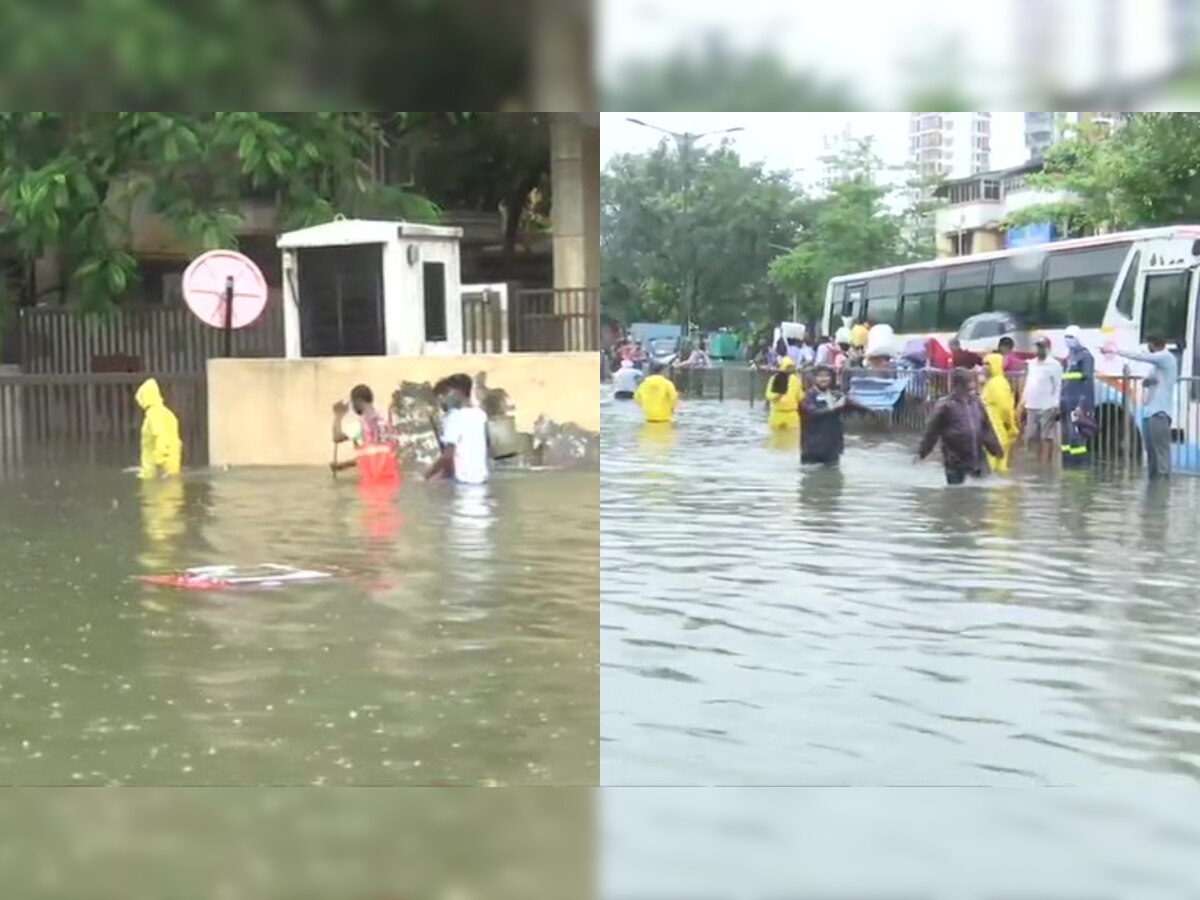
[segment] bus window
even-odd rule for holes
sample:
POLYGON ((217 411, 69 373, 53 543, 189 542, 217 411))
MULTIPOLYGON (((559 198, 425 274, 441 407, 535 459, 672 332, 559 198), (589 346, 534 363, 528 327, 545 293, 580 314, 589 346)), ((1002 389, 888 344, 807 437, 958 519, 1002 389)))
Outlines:
POLYGON ((900 300, 898 296, 873 298, 869 300, 867 316, 874 325, 887 325, 895 328, 899 325, 900 300))
POLYGON ((1149 336, 1159 335, 1169 342, 1174 343, 1181 347, 1185 346, 1190 276, 1189 270, 1159 274, 1151 274, 1146 279, 1143 306, 1141 339, 1143 344, 1149 336))
MULTIPOLYGON (((840 316, 844 319, 848 317, 857 320, 861 315, 864 307, 865 283, 852 284, 845 287, 845 293, 841 308, 840 316)), ((835 331, 842 324, 839 320, 831 324, 835 331)))
POLYGON ((1101 325, 1115 286, 1117 276, 1128 254, 1129 243, 1094 250, 1051 253, 1046 274, 1045 312, 1040 325, 1044 327, 1060 327, 1073 324, 1083 328, 1095 328, 1101 325))
POLYGON ((946 272, 942 304, 938 320, 938 330, 956 332, 966 318, 985 311, 987 294, 988 264, 983 264, 950 267, 946 272))
POLYGON ((1009 313, 1025 327, 1036 327, 1041 290, 1041 264, 1040 257, 1031 269, 1029 261, 1019 258, 1000 259, 992 264, 991 311, 1009 313))
POLYGON ((903 288, 904 292, 897 330, 907 333, 927 333, 936 330, 942 272, 938 270, 920 270, 906 273, 903 288))
POLYGON ((875 324, 885 324, 895 327, 898 311, 900 292, 900 276, 895 275, 874 279, 867 284, 867 302, 865 315, 875 324))
POLYGON ((1119 295, 1115 304, 1116 312, 1126 319, 1133 320, 1136 288, 1140 264, 1140 250, 1134 253, 1132 261, 1129 266, 1119 295))

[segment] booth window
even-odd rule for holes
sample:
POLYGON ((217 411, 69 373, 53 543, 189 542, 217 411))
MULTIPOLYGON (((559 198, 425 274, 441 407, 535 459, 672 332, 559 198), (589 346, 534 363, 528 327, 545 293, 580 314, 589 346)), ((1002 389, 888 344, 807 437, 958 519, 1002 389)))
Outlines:
POLYGON ((385 351, 385 331, 382 282, 382 244, 303 248, 297 253, 299 306, 300 311, 302 356, 308 357, 359 356, 383 355, 385 351))
POLYGON ((447 324, 445 270, 445 264, 440 262, 425 262, 423 268, 425 342, 443 342, 449 339, 447 324))

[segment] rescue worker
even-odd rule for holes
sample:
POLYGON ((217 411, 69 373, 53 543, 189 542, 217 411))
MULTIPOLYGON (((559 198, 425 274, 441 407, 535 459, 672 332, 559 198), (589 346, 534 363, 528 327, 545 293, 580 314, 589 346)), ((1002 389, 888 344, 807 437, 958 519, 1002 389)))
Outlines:
POLYGON ((988 455, 988 461, 993 472, 1006 473, 1009 469, 1011 450, 1019 435, 1020 429, 1017 421, 1015 396, 1005 370, 1005 358, 999 353, 993 353, 986 356, 984 360, 987 376, 982 393, 982 401, 993 429, 1004 451, 1001 456, 988 455))
POLYGON ((951 393, 937 404, 918 448, 917 462, 926 459, 940 441, 942 447, 943 463, 947 485, 963 484, 968 476, 981 477, 986 469, 985 452, 1001 458, 1004 454, 1004 449, 999 442, 981 402, 974 390, 974 374, 967 369, 955 369, 951 376, 951 393))
POLYGON ((1094 358, 1090 351, 1082 344, 1079 327, 1072 325, 1064 331, 1064 339, 1068 349, 1067 363, 1064 371, 1060 407, 1060 421, 1062 437, 1061 455, 1064 467, 1078 468, 1088 464, 1087 434, 1091 429, 1094 418, 1095 393, 1094 358))
POLYGON ((671 423, 678 401, 678 393, 674 384, 662 374, 663 366, 658 363, 652 363, 650 367, 651 374, 644 379, 635 392, 634 399, 641 408, 648 423, 671 423))
POLYGON ((165 404, 159 385, 153 377, 145 381, 135 392, 135 401, 144 412, 141 434, 141 455, 139 477, 145 480, 150 480, 160 477, 172 477, 180 475, 182 456, 182 445, 177 417, 165 404))
POLYGON ((766 387, 765 397, 770 407, 768 423, 771 430, 791 430, 799 428, 800 423, 798 410, 802 392, 802 385, 800 379, 795 373, 795 364, 791 358, 786 356, 779 360, 777 372, 770 378, 766 387))
POLYGON ((350 441, 356 451, 356 459, 340 462, 331 462, 331 469, 336 472, 351 468, 358 468, 360 484, 364 486, 378 484, 396 484, 402 479, 396 456, 396 449, 387 420, 373 408, 373 393, 367 385, 359 384, 351 390, 349 405, 341 399, 333 405, 332 439, 336 445, 350 441), (344 427, 347 414, 352 408, 355 415, 348 427, 344 427))

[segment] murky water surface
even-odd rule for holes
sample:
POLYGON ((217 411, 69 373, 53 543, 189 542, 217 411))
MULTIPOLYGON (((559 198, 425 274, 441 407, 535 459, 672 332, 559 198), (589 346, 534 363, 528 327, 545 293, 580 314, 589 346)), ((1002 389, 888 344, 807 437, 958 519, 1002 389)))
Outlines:
POLYGON ((132 476, 68 469, 0 481, 0 782, 7 784, 593 784, 597 776, 597 479, 594 472, 504 473, 485 489, 406 482, 395 500, 364 501, 352 479, 309 470, 190 473, 180 482, 141 485, 132 476), (218 563, 278 563, 335 572, 328 582, 260 592, 196 593, 144 586, 134 576, 218 563))
POLYGON ((760 404, 685 402, 675 429, 644 425, 628 403, 607 406, 602 439, 601 530, 602 782, 608 784, 1029 785, 1181 786, 1200 779, 1200 480, 1180 478, 1167 487, 1077 473, 1051 477, 1027 467, 1013 477, 948 490, 936 462, 913 466, 914 437, 852 437, 841 470, 801 471, 793 441, 768 439, 760 404))

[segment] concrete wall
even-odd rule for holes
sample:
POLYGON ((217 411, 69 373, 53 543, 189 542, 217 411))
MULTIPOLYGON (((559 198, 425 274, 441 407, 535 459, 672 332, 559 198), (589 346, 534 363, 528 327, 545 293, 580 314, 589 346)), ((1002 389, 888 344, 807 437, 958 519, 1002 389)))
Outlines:
POLYGON ((432 383, 452 373, 486 374, 488 387, 508 392, 519 431, 531 432, 537 419, 543 416, 559 424, 571 424, 592 432, 599 432, 599 391, 595 353, 564 353, 548 355, 514 354, 459 357, 375 357, 303 359, 211 359, 207 366, 210 465, 317 466, 331 461, 331 406, 338 398, 347 398, 351 387, 360 382, 372 387, 380 412, 386 410, 392 393, 402 382, 432 383))

